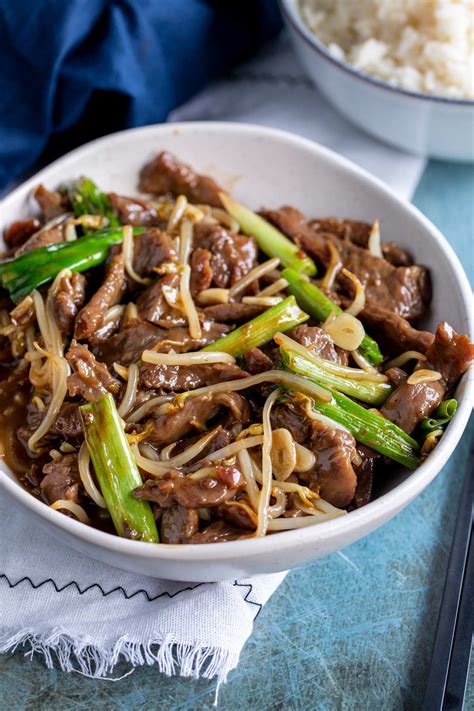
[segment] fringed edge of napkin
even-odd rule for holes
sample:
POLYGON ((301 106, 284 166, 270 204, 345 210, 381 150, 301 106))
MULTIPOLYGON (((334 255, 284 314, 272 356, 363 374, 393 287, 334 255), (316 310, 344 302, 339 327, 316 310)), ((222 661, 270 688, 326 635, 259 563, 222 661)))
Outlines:
POLYGON ((15 633, 8 629, 0 628, 0 653, 13 652, 20 646, 28 647, 24 655, 31 658, 37 653, 42 655, 48 668, 54 668, 55 659, 64 672, 76 671, 88 677, 98 679, 119 680, 110 676, 114 666, 121 660, 129 662, 132 668, 147 665, 156 665, 159 671, 168 676, 179 675, 185 677, 200 678, 217 678, 216 699, 219 686, 226 681, 229 672, 237 666, 240 654, 226 649, 189 643, 179 643, 172 635, 156 636, 146 643, 132 641, 124 637, 120 638, 112 645, 99 645, 73 638, 60 629, 56 629, 40 634, 24 629, 15 633))

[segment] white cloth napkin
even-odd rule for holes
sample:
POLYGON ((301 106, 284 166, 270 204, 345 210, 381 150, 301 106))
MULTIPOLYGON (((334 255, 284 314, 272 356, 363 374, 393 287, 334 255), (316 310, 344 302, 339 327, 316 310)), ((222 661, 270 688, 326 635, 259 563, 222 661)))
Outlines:
MULTIPOLYGON (((127 659, 132 667, 149 663, 168 675, 217 677, 218 685, 238 663, 240 653, 252 630, 254 620, 260 609, 284 578, 285 573, 213 584, 177 583, 149 578, 102 565, 61 545, 24 512, 3 499, 0 491, 0 652, 7 652, 24 643, 29 654, 41 653, 49 667, 56 661, 65 671, 77 670, 89 676, 102 677, 110 675, 119 659, 127 659)), ((255 60, 239 68, 227 79, 216 83, 172 114, 170 120, 208 119, 241 121, 263 124, 293 131, 335 149, 382 178, 404 197, 411 197, 423 167, 423 160, 403 154, 372 139, 351 125, 330 108, 306 78, 283 37, 255 60)))

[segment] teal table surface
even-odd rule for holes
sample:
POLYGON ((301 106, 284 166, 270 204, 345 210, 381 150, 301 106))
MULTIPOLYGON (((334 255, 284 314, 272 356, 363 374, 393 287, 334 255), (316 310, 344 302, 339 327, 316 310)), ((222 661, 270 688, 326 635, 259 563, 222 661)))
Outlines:
MULTIPOLYGON (((291 572, 258 617, 253 634, 243 651, 240 663, 220 692, 218 708, 227 711, 253 709, 299 711, 345 709, 419 709, 422 701, 441 598, 463 475, 468 465, 470 441, 474 435, 474 419, 446 468, 416 501, 383 528, 343 551, 291 572)), ((165 711, 190 711, 213 708, 215 682, 162 677, 153 667, 141 668, 120 681, 98 681, 46 669, 39 656, 31 661, 20 651, 0 657, 0 710, 96 710, 161 709, 165 711)), ((474 272, 474 171, 470 166, 430 162, 415 195, 414 203, 439 227, 457 251, 472 283, 474 272)), ((467 708, 474 708, 474 690, 471 682, 467 708)), ((125 665, 117 669, 118 675, 127 671, 125 665)))

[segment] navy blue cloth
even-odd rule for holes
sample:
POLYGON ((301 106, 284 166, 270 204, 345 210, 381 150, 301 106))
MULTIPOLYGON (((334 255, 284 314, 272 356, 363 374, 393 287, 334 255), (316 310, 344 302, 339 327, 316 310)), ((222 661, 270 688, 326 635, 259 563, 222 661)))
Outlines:
POLYGON ((187 99, 209 81, 252 54, 260 44, 278 31, 281 20, 274 0, 0 0, 0 188, 39 161, 44 162, 87 140, 122 128, 164 121, 171 109, 187 99))

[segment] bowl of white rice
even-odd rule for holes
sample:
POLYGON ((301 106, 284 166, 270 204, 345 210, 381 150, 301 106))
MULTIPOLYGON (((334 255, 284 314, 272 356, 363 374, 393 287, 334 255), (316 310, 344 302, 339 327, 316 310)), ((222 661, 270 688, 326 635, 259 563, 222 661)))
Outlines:
POLYGON ((295 49, 307 72, 326 99, 355 124, 384 141, 410 152, 449 160, 474 161, 474 0, 280 0, 281 9, 295 49))

